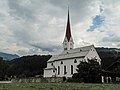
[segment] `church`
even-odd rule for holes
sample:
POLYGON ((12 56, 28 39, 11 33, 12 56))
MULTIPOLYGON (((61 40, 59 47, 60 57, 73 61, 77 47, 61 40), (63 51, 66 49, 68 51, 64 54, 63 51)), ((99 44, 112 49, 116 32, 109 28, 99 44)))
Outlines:
POLYGON ((72 77, 73 74, 78 72, 75 70, 77 69, 77 65, 80 64, 80 61, 87 61, 89 59, 98 59, 96 60, 100 63, 98 64, 101 64, 101 60, 94 46, 95 45, 83 46, 85 47, 74 48, 74 43, 71 32, 70 22, 69 13, 69 9, 68 12, 68 16, 66 30, 65 39, 64 37, 63 46, 64 50, 61 54, 57 55, 53 55, 48 61, 47 63, 47 67, 44 70, 44 77, 72 77))

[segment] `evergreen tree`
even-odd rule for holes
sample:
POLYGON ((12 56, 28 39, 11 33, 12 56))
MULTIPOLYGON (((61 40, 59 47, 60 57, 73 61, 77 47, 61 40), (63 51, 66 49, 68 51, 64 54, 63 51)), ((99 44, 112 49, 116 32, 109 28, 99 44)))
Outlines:
POLYGON ((78 79, 84 82, 91 83, 96 83, 101 82, 101 75, 100 77, 101 71, 101 67, 97 61, 96 59, 90 59, 92 60, 88 59, 87 61, 81 61, 79 65, 77 67, 77 74, 76 72, 73 76, 74 79, 78 79))
POLYGON ((7 65, 5 61, 5 59, 4 61, 2 57, 0 57, 0 80, 3 80, 5 77, 6 73, 7 65))

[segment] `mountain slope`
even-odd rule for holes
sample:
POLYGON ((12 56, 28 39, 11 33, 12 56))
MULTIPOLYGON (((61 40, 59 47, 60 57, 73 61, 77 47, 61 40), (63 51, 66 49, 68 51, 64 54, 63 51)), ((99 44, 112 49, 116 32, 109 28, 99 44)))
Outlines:
POLYGON ((11 60, 17 58, 19 58, 19 56, 15 54, 13 55, 14 54, 9 54, 1 52, 0 53, 0 57, 3 57, 4 60, 11 60))

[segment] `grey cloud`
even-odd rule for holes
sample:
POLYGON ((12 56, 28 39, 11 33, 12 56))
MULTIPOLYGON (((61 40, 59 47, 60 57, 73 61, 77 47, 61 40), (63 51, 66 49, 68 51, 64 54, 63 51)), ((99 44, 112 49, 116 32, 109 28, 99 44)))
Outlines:
POLYGON ((120 47, 120 43, 116 45, 118 46, 116 47, 120 47))
MULTIPOLYGON (((64 34, 64 33, 61 32, 65 32, 65 26, 64 28, 58 27, 59 23, 57 22, 61 22, 57 20, 56 23, 58 23, 58 25, 54 24, 51 27, 50 22, 55 16, 56 20, 58 18, 65 19, 65 23, 66 22, 67 12, 67 2, 64 0, 59 1, 57 0, 46 0, 48 1, 42 0, 31 0, 31 6, 25 6, 20 2, 25 0, 8 0, 8 5, 10 9, 9 13, 11 16, 11 18, 16 18, 12 21, 14 21, 9 27, 9 29, 13 32, 13 36, 12 36, 14 40, 13 41, 17 43, 17 45, 24 47, 28 47, 26 46, 32 47, 28 50, 30 51, 18 50, 18 52, 16 53, 22 54, 22 55, 26 53, 26 54, 31 52, 32 53, 39 52, 39 49, 43 51, 54 52, 59 51, 62 49, 62 45, 60 44, 58 45, 53 42, 50 42, 51 40, 59 42, 57 39, 60 37, 55 33, 59 33, 63 38, 64 34), (33 29, 35 22, 38 26, 37 32, 34 32, 34 27, 33 29), (35 43, 31 41, 36 41, 36 43, 35 43), (44 41, 48 41, 46 42, 44 44, 44 41)), ((71 0, 69 4, 70 4, 70 12, 72 23, 80 21, 80 20, 77 19, 82 19, 87 17, 83 15, 86 13, 89 13, 87 9, 90 9, 87 7, 83 7, 84 5, 88 6, 90 5, 88 4, 93 2, 89 0, 82 1, 76 0, 75 2, 71 0), (73 18, 75 19, 72 19, 73 18)), ((64 22, 60 23, 60 24, 64 24, 62 23, 64 22)), ((62 25, 62 26, 63 27, 65 25, 62 25)), ((62 42, 63 41, 59 41, 60 42, 62 42)))
POLYGON ((23 56, 29 53, 24 50, 19 50, 16 52, 20 55, 24 55, 23 56))
POLYGON ((120 42, 120 37, 115 35, 111 36, 105 37, 101 40, 104 42, 120 42))
POLYGON ((23 50, 18 50, 17 53, 21 55, 31 55, 41 53, 41 50, 37 48, 31 48, 27 51, 23 50))
POLYGON ((16 52, 20 55, 25 55, 38 54, 54 54, 58 52, 59 54, 61 50, 62 52, 62 50, 61 46, 49 45, 47 47, 46 43, 44 47, 42 42, 42 45, 35 45, 34 43, 30 45, 33 47, 29 48, 30 49, 26 51, 24 50, 19 50, 16 52))
MULTIPOLYGON (((3 47, 2 47, 4 44, 4 48, 9 48, 13 43, 17 43, 15 47, 18 51, 11 50, 11 52, 18 53, 21 55, 32 54, 36 53, 40 54, 49 53, 56 53, 61 51, 62 49, 62 41, 64 38, 66 25, 67 13, 67 7, 68 3, 67 0, 7 0, 5 1, 8 2, 8 6, 3 10, 4 9, 0 8, 0 25, 1 25, 5 26, 4 30, 0 31, 3 42, 3 44, 1 40, 0 43, 0 45, 3 50, 3 47), (28 1, 29 1, 30 4, 26 3, 24 3, 28 1), (1 32, 5 30, 5 34, 1 32), (9 30, 10 36, 8 33, 9 30), (6 15, 5 17, 3 16, 6 15), (4 10, 4 14, 3 12, 4 10)), ((96 7, 98 7, 100 5, 96 3, 100 0, 69 0, 70 15, 71 23, 72 24, 71 28, 75 25, 83 25, 83 28, 76 28, 76 31, 74 32, 79 33, 83 33, 86 39, 90 38, 90 35, 87 35, 88 33, 81 32, 88 23, 83 24, 84 21, 88 21, 89 23, 88 19, 96 15, 96 7)), ((119 42, 119 37, 107 37, 104 35, 101 37, 104 37, 102 42, 106 43, 107 41, 112 42, 119 42)), ((78 38, 82 38, 81 37, 78 33, 74 39, 75 41, 77 37, 78 38)), ((84 41, 80 43, 82 44, 80 45, 85 44, 83 45, 90 44, 84 41)), ((1 0, 1 4, 3 1, 5 0, 1 0)), ((104 31, 106 30, 103 31, 107 33, 109 32, 104 31)), ((75 44, 78 42, 76 40, 75 44)), ((95 32, 92 34, 96 34, 95 32)), ((1 26, 0 29, 2 29, 1 26)))
POLYGON ((72 22, 70 23, 75 24, 83 21, 93 13, 90 12, 94 12, 94 6, 95 8, 96 2, 100 1, 98 0, 83 0, 85 1, 81 0, 71 0, 69 1, 65 0, 67 1, 63 0, 50 0, 43 6, 44 8, 45 10, 46 8, 45 13, 48 13, 49 15, 54 17, 54 16, 59 18, 63 18, 63 15, 65 19, 67 17, 68 3, 69 5, 70 17, 72 22), (91 9, 92 7, 93 9, 91 9))
POLYGON ((36 20, 35 16, 35 12, 34 11, 36 10, 34 10, 30 7, 25 6, 21 5, 21 0, 8 0, 8 4, 10 8, 10 15, 14 17, 16 20, 16 18, 19 19, 21 18, 25 20, 32 20, 32 22, 35 18, 36 20))
POLYGON ((58 51, 63 48, 61 46, 54 43, 48 41, 48 43, 42 42, 43 43, 39 42, 35 43, 31 43, 31 47, 32 45, 33 47, 42 49, 42 51, 54 52, 55 49, 57 49, 58 51))

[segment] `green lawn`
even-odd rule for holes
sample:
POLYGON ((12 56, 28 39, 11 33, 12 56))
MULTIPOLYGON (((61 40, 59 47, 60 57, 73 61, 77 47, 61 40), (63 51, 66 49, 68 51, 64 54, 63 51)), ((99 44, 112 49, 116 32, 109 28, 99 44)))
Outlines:
POLYGON ((10 83, 8 84, 0 84, 0 90, 120 90, 120 84, 89 84, 75 83, 10 83))

